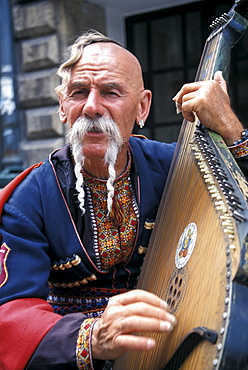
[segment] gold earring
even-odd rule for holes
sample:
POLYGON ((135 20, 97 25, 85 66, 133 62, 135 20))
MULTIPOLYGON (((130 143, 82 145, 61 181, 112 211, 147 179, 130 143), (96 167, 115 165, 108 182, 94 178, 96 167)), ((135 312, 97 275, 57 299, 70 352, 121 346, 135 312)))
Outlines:
POLYGON ((140 129, 142 129, 144 126, 144 122, 145 121, 141 120, 140 119, 139 124, 140 129))

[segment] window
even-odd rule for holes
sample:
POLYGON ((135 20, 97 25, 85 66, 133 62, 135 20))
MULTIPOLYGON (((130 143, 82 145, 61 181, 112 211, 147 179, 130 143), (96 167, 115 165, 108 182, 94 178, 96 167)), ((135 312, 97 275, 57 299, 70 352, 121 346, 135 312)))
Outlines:
MULTIPOLYGON (((141 133, 152 139, 171 142, 177 139, 183 117, 175 114, 175 106, 172 98, 185 82, 194 81, 197 69, 205 41, 211 32, 210 25, 215 18, 230 10, 235 0, 229 1, 219 0, 209 6, 209 1, 202 1, 149 13, 132 16, 126 19, 127 41, 127 48, 137 56, 141 63, 146 88, 153 91, 153 101, 150 115, 145 126, 141 133)), ((230 70, 230 80, 229 89, 234 109, 243 123, 247 123, 248 109, 248 34, 248 30, 242 38, 233 49, 230 70)), ((141 130, 135 128, 136 133, 141 130)))

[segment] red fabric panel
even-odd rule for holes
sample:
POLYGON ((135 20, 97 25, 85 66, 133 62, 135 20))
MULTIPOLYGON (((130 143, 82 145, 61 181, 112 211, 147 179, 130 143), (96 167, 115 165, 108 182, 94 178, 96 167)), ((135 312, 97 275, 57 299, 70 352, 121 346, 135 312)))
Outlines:
POLYGON ((40 342, 46 334, 63 316, 54 313, 50 305, 45 301, 41 299, 31 298, 20 299, 9 302, 0 307, 0 370, 19 370, 24 369, 35 350, 40 342))

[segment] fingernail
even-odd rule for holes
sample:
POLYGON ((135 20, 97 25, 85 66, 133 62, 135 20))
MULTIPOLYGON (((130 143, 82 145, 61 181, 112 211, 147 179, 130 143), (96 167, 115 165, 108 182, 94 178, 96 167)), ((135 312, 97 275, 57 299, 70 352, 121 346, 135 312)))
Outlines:
POLYGON ((150 338, 149 338, 147 342, 147 350, 149 350, 153 348, 154 348, 155 344, 156 344, 155 340, 154 340, 150 338))
POLYGON ((177 324, 177 320, 175 316, 171 316, 171 321, 173 325, 173 326, 177 324))
POLYGON ((163 321, 160 326, 162 332, 163 331, 171 331, 173 329, 173 325, 169 322, 167 321, 163 321))
POLYGON ((178 114, 182 112, 182 107, 181 109, 182 105, 179 103, 175 102, 176 109, 176 113, 178 114))
POLYGON ((168 305, 166 301, 162 300, 161 301, 161 308, 166 310, 167 311, 169 306, 168 305))

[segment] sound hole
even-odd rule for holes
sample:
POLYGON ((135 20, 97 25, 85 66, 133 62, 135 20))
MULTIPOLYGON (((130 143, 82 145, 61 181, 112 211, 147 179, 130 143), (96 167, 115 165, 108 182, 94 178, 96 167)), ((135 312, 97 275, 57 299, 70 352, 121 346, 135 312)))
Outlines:
POLYGON ((177 310, 182 300, 185 293, 186 285, 186 273, 185 269, 177 269, 175 270, 174 270, 169 280, 167 288, 166 293, 165 299, 168 304, 170 312, 174 314, 177 310))

